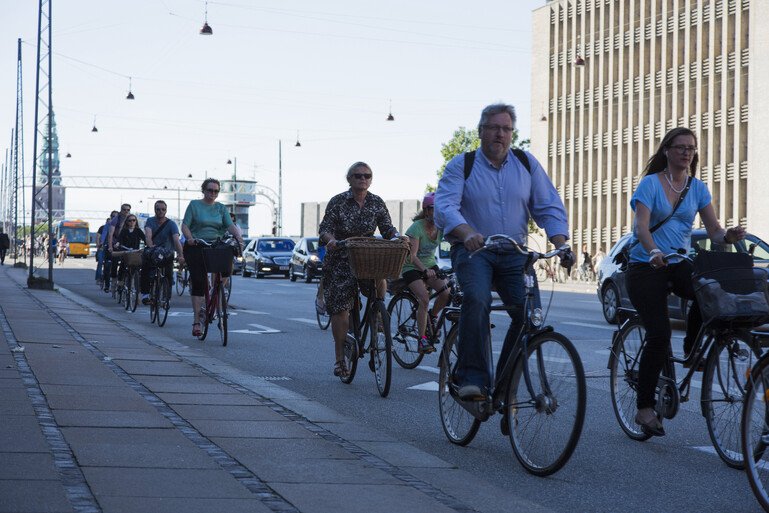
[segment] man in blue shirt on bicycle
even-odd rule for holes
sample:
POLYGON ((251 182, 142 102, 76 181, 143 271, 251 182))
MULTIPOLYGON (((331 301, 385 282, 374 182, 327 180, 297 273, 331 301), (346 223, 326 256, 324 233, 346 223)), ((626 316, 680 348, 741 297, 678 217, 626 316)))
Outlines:
MULTIPOLYGON (((550 241, 560 250, 564 247, 568 238, 568 223, 565 208, 556 190, 540 163, 528 152, 515 154, 511 146, 516 117, 513 105, 493 104, 483 109, 478 127, 481 146, 474 154, 466 167, 466 155, 459 155, 449 162, 439 182, 435 198, 435 222, 452 245, 451 258, 463 295, 459 324, 458 359, 454 377, 460 398, 467 401, 484 400, 491 385, 491 362, 487 360, 489 338, 489 321, 492 282, 504 304, 520 307, 510 312, 512 320, 499 361, 504 362, 523 320, 523 269, 526 256, 515 252, 495 250, 481 252, 470 258, 471 253, 483 247, 485 238, 494 234, 506 234, 523 245, 527 244, 529 216, 545 231, 550 241)), ((568 251, 561 258, 561 265, 570 267, 574 262, 574 256, 568 251)))

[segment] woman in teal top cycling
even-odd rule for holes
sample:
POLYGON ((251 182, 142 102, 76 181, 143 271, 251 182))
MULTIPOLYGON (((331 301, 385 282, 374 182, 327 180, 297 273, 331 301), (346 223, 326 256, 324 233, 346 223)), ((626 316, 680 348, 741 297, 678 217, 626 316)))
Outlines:
POLYGON ((434 193, 425 194, 422 203, 422 210, 413 218, 414 222, 406 232, 410 242, 410 256, 402 268, 402 275, 408 286, 418 301, 417 319, 419 334, 419 343, 418 348, 421 353, 430 353, 435 351, 434 345, 425 337, 428 312, 433 320, 450 299, 446 281, 437 277, 438 268, 435 257, 435 251, 443 236, 434 223, 433 217, 434 209, 434 193), (428 311, 430 298, 429 287, 440 292, 436 298, 432 310, 428 311))
POLYGON ((201 316, 204 298, 206 283, 206 275, 201 246, 196 244, 195 239, 201 239, 210 243, 230 232, 242 247, 243 242, 240 229, 232 222, 228 210, 223 204, 216 202, 220 189, 220 182, 213 178, 208 178, 202 183, 203 200, 192 200, 187 208, 183 219, 182 230, 185 238, 184 253, 184 258, 189 269, 190 287, 190 293, 194 318, 192 333, 196 337, 201 335, 201 316))

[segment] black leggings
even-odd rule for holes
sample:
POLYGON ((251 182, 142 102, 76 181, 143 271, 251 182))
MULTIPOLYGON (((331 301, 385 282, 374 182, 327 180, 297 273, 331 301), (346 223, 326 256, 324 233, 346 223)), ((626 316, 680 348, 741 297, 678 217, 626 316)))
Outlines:
POLYGON ((692 268, 688 260, 659 269, 653 269, 649 263, 636 263, 630 265, 627 275, 627 286, 630 300, 638 313, 646 331, 646 345, 641 357, 639 369, 637 408, 653 407, 655 403, 654 392, 658 379, 669 353, 671 334, 667 299, 671 286, 674 294, 682 298, 693 300, 688 312, 686 336, 684 340, 684 351, 688 353, 693 347, 702 323, 701 313, 695 298, 691 280, 692 268))

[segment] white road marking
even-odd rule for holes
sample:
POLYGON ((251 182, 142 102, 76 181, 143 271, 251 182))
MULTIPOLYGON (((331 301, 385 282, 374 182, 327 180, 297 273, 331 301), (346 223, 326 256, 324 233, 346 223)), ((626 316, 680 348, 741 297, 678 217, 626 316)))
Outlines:
POLYGON ((594 353, 607 356, 611 354, 611 350, 609 349, 602 349, 600 350, 595 350, 594 353))
POLYGON ((317 320, 315 319, 295 318, 290 318, 287 320, 294 321, 313 325, 317 325, 317 320))
MULTIPOLYGON (((168 316, 175 317, 192 317, 193 315, 191 312, 187 311, 172 311, 168 313, 168 316)), ((236 316, 239 314, 238 313, 230 311, 229 313, 228 311, 228 316, 236 316)))
POLYGON ((434 392, 439 390, 439 386, 438 382, 434 381, 431 381, 409 387, 407 388, 410 390, 419 390, 432 391, 434 392))
POLYGON ((579 326, 583 327, 594 328, 612 331, 616 331, 617 328, 614 326, 609 326, 594 324, 578 322, 563 322, 559 324, 579 326))
POLYGON ((265 326, 257 324, 249 324, 250 326, 258 329, 254 330, 245 329, 237 330, 230 330, 230 333, 259 334, 264 334, 281 333, 281 331, 265 326))
MULTIPOLYGON (((245 313, 257 315, 268 315, 268 313, 266 312, 258 311, 243 309, 237 309, 237 313, 245 313)), ((229 312, 232 314, 235 312, 229 312)))
POLYGON ((440 374, 440 369, 436 367, 428 366, 424 365, 420 365, 416 368, 418 369, 432 373, 436 374, 440 374))
POLYGON ((596 305, 594 304, 600 304, 600 300, 599 302, 598 299, 594 299, 596 300, 577 300, 574 302, 580 303, 584 303, 596 305))
MULTIPOLYGON (((717 455, 715 448, 709 445, 710 446, 692 446, 693 449, 710 454, 717 455)), ((726 450, 725 452, 730 456, 735 459, 742 459, 742 453, 737 453, 733 451, 726 450)), ((766 469, 767 467, 767 463, 761 462, 756 466, 766 469)))

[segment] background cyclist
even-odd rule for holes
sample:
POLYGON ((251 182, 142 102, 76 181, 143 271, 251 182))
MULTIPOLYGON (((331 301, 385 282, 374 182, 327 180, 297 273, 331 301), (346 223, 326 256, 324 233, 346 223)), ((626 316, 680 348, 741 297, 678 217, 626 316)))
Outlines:
POLYGON ((203 308, 204 297, 207 280, 201 246, 196 244, 195 239, 201 239, 211 243, 224 236, 226 232, 231 233, 242 247, 242 235, 239 227, 232 222, 228 210, 223 204, 216 202, 220 189, 220 182, 213 178, 208 178, 202 183, 201 190, 204 198, 198 200, 192 200, 187 207, 183 220, 182 229, 185 239, 185 243, 183 255, 189 270, 191 303, 193 312, 192 334, 196 337, 202 335, 201 324, 205 316, 203 308))
POLYGON ((422 210, 413 218, 414 222, 406 231, 410 244, 410 257, 406 261, 402 270, 402 277, 418 301, 417 319, 419 336, 418 349, 420 353, 430 353, 435 351, 433 344, 425 337, 427 318, 428 314, 434 319, 449 300, 449 292, 445 280, 439 279, 436 274, 439 269, 436 263, 435 251, 441 240, 442 234, 435 225, 433 216, 435 194, 431 192, 425 195, 422 202, 422 210), (441 291, 436 298, 432 309, 428 313, 430 296, 429 287, 437 291, 441 291))
MULTIPOLYGON (((146 221, 144 231, 147 246, 151 248, 155 247, 164 248, 172 257, 175 249, 180 264, 184 264, 183 250, 179 236, 179 229, 175 222, 166 217, 167 205, 165 201, 159 200, 154 203, 155 216, 151 217, 146 221)), ((140 277, 140 287, 143 304, 149 304, 150 278, 151 265, 143 260, 140 277)), ((165 262, 165 275, 170 284, 173 272, 173 258, 168 258, 165 262)))

